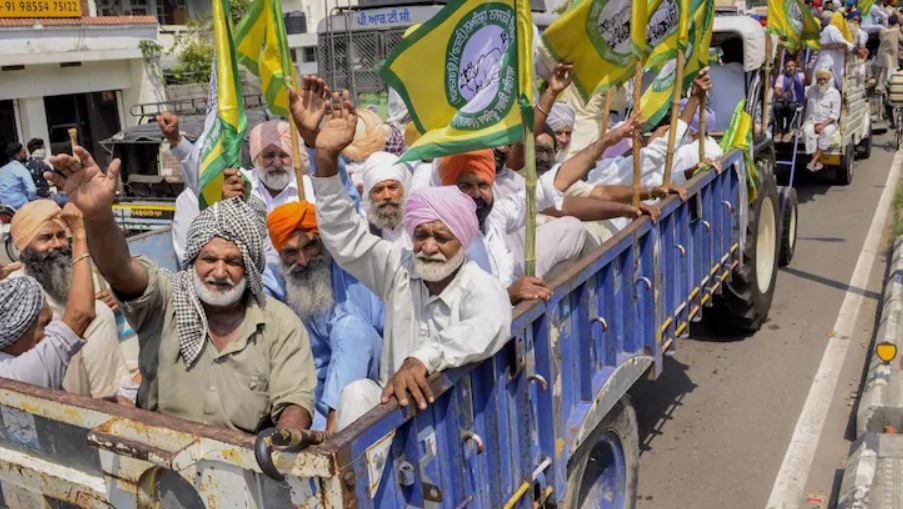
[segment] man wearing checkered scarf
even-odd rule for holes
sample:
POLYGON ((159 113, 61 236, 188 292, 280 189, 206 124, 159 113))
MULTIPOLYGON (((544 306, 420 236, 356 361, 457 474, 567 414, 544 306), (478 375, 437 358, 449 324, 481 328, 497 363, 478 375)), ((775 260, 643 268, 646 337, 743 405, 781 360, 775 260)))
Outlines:
POLYGON ((50 160, 63 175, 47 174, 57 186, 69 192, 73 203, 84 213, 90 248, 97 266, 114 291, 141 342, 139 366, 143 379, 138 396, 139 407, 209 424, 254 433, 274 423, 282 428, 305 429, 310 426, 316 380, 307 333, 297 316, 282 303, 264 296, 261 277, 265 264, 266 223, 263 204, 253 200, 250 204, 238 198, 226 199, 202 211, 191 224, 180 272, 172 273, 143 258, 134 258, 110 211, 120 168, 117 159, 104 174, 87 151, 76 147, 77 159, 63 154, 50 160))

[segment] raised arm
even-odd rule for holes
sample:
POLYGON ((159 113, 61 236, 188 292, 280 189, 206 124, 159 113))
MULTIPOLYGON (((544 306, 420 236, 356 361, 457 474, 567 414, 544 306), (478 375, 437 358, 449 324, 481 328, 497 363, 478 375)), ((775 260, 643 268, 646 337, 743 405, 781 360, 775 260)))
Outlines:
POLYGON ((70 203, 63 208, 62 217, 70 231, 72 236, 72 267, 70 291, 67 299, 66 308, 62 320, 78 337, 83 337, 85 332, 95 317, 95 297, 93 276, 91 266, 91 259, 88 249, 86 234, 82 215, 79 209, 70 203))
POLYGON ((559 63, 555 67, 549 77, 548 84, 534 108, 534 122, 533 131, 534 135, 541 133, 543 126, 556 99, 571 83, 573 79, 572 64, 564 63, 559 63))
POLYGON ((643 124, 638 113, 617 127, 603 134, 597 139, 570 159, 561 164, 556 174, 554 184, 557 189, 563 192, 579 180, 583 179, 595 165, 607 149, 613 146, 623 139, 632 135, 634 128, 638 128, 643 124))
POLYGON ((80 160, 66 154, 54 155, 50 161, 63 175, 45 172, 44 177, 53 184, 67 193, 71 201, 83 213, 88 247, 101 274, 119 296, 127 300, 139 297, 145 292, 148 284, 148 274, 142 265, 131 256, 124 234, 115 221, 112 210, 112 205, 117 185, 121 163, 119 159, 115 159, 104 174, 91 155, 83 147, 75 146, 74 151, 80 160))

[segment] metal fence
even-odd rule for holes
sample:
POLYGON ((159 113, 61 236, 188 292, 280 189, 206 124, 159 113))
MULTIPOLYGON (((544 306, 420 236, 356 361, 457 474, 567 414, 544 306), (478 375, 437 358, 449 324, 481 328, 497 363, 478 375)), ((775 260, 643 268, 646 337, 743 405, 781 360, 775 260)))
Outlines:
POLYGON ((387 92, 387 86, 378 75, 378 68, 395 46, 402 38, 405 28, 390 30, 356 31, 352 32, 340 31, 321 33, 318 37, 318 62, 319 74, 324 77, 333 89, 348 89, 354 98, 364 94, 378 94, 387 92))

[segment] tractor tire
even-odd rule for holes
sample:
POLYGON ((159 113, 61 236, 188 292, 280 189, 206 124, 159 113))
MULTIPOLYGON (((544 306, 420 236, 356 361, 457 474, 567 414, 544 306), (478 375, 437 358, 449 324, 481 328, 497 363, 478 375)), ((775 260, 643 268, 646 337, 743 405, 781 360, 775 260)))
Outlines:
POLYGON ((870 158, 872 151, 872 137, 873 136, 869 135, 862 139, 856 147, 856 157, 859 159, 866 159, 870 158))
POLYGON ((760 174, 760 188, 755 202, 749 205, 748 221, 742 262, 734 270, 729 280, 724 283, 721 294, 714 297, 712 308, 703 314, 705 321, 717 332, 730 335, 751 333, 758 330, 766 322, 773 298, 780 250, 781 229, 780 204, 774 175, 769 171, 763 171, 762 161, 757 161, 760 174))
POLYGON ((840 166, 837 167, 836 172, 836 184, 845 186, 850 184, 852 182, 854 170, 854 156, 855 150, 851 142, 847 147, 841 157, 840 166))
POLYGON ((624 396, 604 418, 570 460, 566 494, 562 507, 567 509, 614 508, 635 509, 637 501, 637 494, 639 447, 638 426, 635 413, 628 396, 624 396))
POLYGON ((781 241, 779 261, 779 266, 783 267, 790 264, 795 253, 795 247, 797 239, 798 213, 798 196, 796 190, 791 187, 783 187, 779 189, 779 196, 781 207, 782 228, 781 229, 781 241))

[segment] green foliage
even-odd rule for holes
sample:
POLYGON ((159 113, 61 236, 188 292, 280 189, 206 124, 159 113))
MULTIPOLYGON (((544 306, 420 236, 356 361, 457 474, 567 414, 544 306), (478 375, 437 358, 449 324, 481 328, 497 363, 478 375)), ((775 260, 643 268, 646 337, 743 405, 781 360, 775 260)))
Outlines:
MULTIPOLYGON (((178 35, 171 51, 178 54, 177 63, 168 73, 172 79, 180 83, 208 83, 214 54, 212 34, 212 19, 208 16, 203 18, 190 20, 186 25, 188 29, 186 33, 178 35)), ((236 25, 248 10, 253 0, 230 0, 233 24, 236 25)))
POLYGON ((895 236, 903 236, 903 181, 898 186, 895 195, 893 204, 895 221, 895 236))

